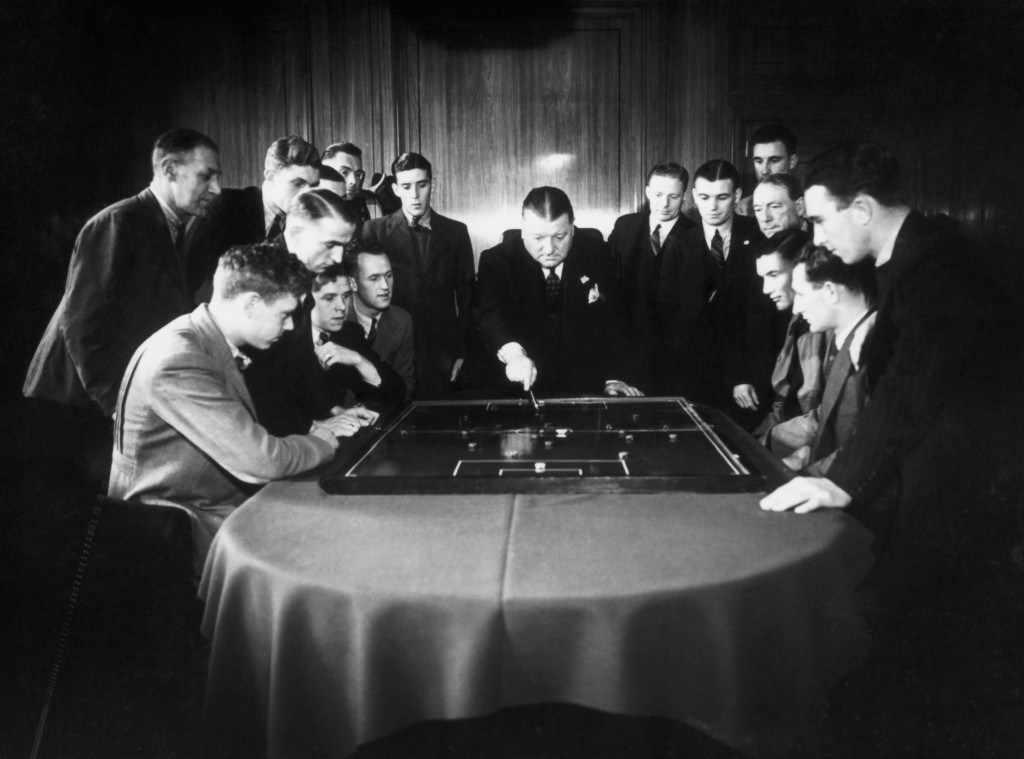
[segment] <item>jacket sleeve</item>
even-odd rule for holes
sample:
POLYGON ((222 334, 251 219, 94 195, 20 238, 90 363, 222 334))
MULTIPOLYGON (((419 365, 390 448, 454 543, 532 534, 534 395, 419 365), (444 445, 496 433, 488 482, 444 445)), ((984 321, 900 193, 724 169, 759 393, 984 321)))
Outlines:
POLYGON ((519 341, 521 337, 515 334, 513 319, 509 313, 506 305, 511 297, 509 290, 511 274, 505 250, 501 246, 482 252, 477 279, 477 286, 475 314, 479 332, 488 351, 492 357, 496 355, 498 350, 507 343, 519 341))
POLYGON ((123 370, 129 362, 135 346, 128 345, 118 304, 122 286, 134 254, 129 220, 108 213, 89 222, 79 235, 69 270, 61 326, 67 348, 85 390, 107 416, 113 414, 123 370))
POLYGON ((307 471, 331 459, 335 448, 328 442, 313 435, 292 435, 282 438, 273 436, 257 422, 245 405, 228 390, 223 374, 208 355, 197 351, 183 351, 166 356, 154 376, 152 394, 153 412, 234 477, 249 483, 260 484, 307 471))

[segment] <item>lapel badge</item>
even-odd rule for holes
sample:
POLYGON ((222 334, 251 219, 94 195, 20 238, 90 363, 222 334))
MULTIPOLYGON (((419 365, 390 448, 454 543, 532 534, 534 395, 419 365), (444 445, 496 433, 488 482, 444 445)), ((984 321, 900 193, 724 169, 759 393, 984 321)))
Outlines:
POLYGON ((590 279, 588 275, 583 275, 580 279, 580 283, 582 284, 586 284, 590 279))

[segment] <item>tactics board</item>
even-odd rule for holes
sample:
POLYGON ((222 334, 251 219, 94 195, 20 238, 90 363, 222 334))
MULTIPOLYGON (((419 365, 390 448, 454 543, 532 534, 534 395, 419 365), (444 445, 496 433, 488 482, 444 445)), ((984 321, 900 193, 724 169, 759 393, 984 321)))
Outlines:
POLYGON ((598 492, 648 492, 677 489, 696 491, 753 491, 766 489, 767 477, 780 482, 786 473, 781 463, 715 409, 696 407, 681 398, 588 398, 542 400, 536 408, 529 400, 412 403, 388 423, 357 454, 336 462, 320 481, 326 491, 335 493, 598 492))

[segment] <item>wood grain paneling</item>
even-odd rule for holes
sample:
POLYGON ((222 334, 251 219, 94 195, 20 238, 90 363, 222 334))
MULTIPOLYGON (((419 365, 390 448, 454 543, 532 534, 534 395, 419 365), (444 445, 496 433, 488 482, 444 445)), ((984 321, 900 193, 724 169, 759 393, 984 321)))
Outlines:
POLYGON ((548 184, 564 188, 574 203, 579 225, 597 227, 607 234, 617 215, 635 206, 641 172, 643 113, 639 107, 642 60, 637 56, 640 15, 635 5, 583 9, 565 28, 552 30, 488 29, 484 45, 478 35, 460 34, 457 28, 444 35, 403 26, 398 67, 399 130, 402 149, 418 149, 434 163, 436 180, 434 202, 439 210, 467 222, 477 251, 494 244, 504 229, 518 226, 522 200, 531 187, 548 184))

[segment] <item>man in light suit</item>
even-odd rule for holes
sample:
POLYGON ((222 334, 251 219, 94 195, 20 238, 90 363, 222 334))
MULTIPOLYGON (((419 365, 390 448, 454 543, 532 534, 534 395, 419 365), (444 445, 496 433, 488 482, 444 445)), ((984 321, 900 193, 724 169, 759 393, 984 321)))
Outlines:
POLYGON ((637 381, 648 385, 654 371, 652 365, 658 355, 655 339, 656 302, 660 264, 664 257, 662 251, 675 245, 684 231, 695 225, 681 213, 690 175, 679 163, 661 161, 649 171, 645 189, 646 207, 639 212, 621 216, 616 221, 608 243, 617 264, 624 309, 626 313, 628 339, 635 352, 635 363, 643 369, 637 381))
POLYGON ((474 282, 474 257, 466 225, 443 216, 431 207, 433 180, 431 163, 419 153, 404 153, 393 163, 394 190, 402 202, 402 208, 391 215, 368 222, 364 229, 363 239, 379 243, 387 254, 394 272, 394 302, 413 317, 416 359, 416 398, 435 399, 447 395, 461 368, 472 329, 470 305, 474 282))
POLYGON ((362 340, 362 348, 372 351, 402 378, 406 389, 405 397, 412 397, 416 387, 416 358, 413 321, 407 310, 393 304, 394 276, 389 257, 380 246, 374 243, 362 242, 344 255, 343 265, 352 293, 352 305, 346 316, 346 321, 357 327, 362 340))
POLYGON ((125 500, 181 506, 191 513, 198 564, 200 568, 211 538, 225 517, 251 494, 254 486, 305 471, 329 460, 337 447, 336 435, 352 435, 376 416, 364 410, 353 410, 313 425, 307 434, 274 438, 259 424, 242 373, 248 361, 240 349, 245 346, 266 349, 292 328, 292 317, 306 288, 302 264, 282 249, 272 244, 234 247, 221 257, 215 276, 212 301, 169 323, 140 346, 128 367, 118 395, 113 458, 108 494, 125 500))
MULTIPOLYGON (((346 317, 352 309, 352 291, 351 282, 341 263, 332 265, 314 277, 309 298, 310 320, 305 347, 312 352, 327 375, 332 404, 347 407, 359 402, 376 411, 381 411, 404 401, 407 394, 405 381, 391 366, 383 361, 366 342, 364 332, 358 321, 349 321, 346 317)), ((411 321, 408 330, 410 375, 412 370, 411 321)))
POLYGON ((754 247, 763 238, 755 220, 733 213, 741 192, 738 173, 731 163, 716 159, 705 163, 696 171, 692 192, 702 223, 683 232, 676 245, 664 251, 660 270, 657 329, 662 357, 661 374, 653 388, 658 393, 683 395, 726 411, 747 427, 753 427, 759 419, 757 411, 762 400, 766 405, 771 396, 771 375, 776 353, 772 351, 771 330, 774 308, 762 297, 753 254, 754 247))
POLYGON ((643 395, 627 381, 632 372, 624 344, 623 321, 614 262, 603 242, 588 235, 575 234, 573 208, 565 192, 555 187, 540 187, 532 189, 523 202, 521 234, 509 234, 501 244, 481 254, 476 305, 477 321, 486 353, 480 357, 479 381, 508 393, 532 390, 544 395, 643 395))
POLYGON ((773 429, 769 437, 769 447, 795 470, 807 469, 807 473, 822 476, 827 472, 836 452, 852 436, 867 398, 862 350, 874 324, 875 276, 872 262, 863 260, 849 265, 823 247, 813 247, 803 251, 796 260, 792 277, 794 315, 805 319, 812 334, 829 336, 824 366, 825 382, 819 404, 802 416, 785 421, 773 429))
POLYGON ((202 283, 192 276, 191 262, 214 256, 216 234, 206 214, 220 191, 219 149, 209 137, 190 129, 174 129, 157 138, 152 153, 153 181, 142 193, 109 206, 87 222, 78 236, 69 268, 65 293, 43 336, 28 371, 23 390, 29 398, 41 399, 65 435, 84 428, 91 431, 83 445, 100 445, 109 452, 109 420, 114 412, 119 384, 134 350, 150 335, 173 318, 192 310, 194 294, 202 283))

